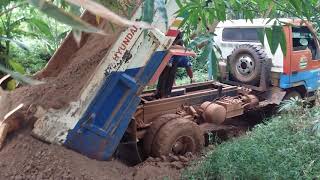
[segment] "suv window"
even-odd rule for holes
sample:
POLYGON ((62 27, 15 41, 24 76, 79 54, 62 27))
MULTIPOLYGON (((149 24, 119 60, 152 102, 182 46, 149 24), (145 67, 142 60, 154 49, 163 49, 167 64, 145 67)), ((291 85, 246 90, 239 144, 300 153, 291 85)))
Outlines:
POLYGON ((258 29, 260 28, 225 28, 222 33, 222 37, 223 41, 227 41, 242 42, 259 42, 258 29))

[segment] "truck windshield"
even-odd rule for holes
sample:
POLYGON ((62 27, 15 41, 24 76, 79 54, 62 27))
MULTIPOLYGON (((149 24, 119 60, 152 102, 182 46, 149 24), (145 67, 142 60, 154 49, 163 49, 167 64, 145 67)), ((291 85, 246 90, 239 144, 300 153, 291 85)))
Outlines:
POLYGON ((259 42, 258 29, 260 28, 226 28, 223 30, 222 37, 223 41, 241 42, 259 42))

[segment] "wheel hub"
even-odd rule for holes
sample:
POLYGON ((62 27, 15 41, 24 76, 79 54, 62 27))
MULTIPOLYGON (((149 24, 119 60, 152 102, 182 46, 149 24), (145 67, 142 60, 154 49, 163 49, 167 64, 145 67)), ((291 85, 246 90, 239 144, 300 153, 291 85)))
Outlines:
POLYGON ((250 56, 246 55, 242 55, 244 56, 240 56, 237 63, 237 67, 236 68, 239 73, 245 76, 246 76, 252 73, 255 67, 254 61, 253 60, 250 56))
POLYGON ((175 142, 172 147, 172 153, 176 155, 183 155, 187 152, 194 152, 195 148, 195 144, 191 137, 185 136, 178 138, 175 142))

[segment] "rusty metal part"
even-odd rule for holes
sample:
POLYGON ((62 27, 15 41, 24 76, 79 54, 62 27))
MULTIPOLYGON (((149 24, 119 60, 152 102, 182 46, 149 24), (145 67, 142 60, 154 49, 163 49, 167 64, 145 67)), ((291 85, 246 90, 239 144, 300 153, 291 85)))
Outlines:
POLYGON ((244 87, 238 87, 238 90, 239 94, 244 94, 242 95, 250 94, 252 91, 252 89, 244 87))
POLYGON ((143 110, 142 106, 139 106, 136 111, 134 115, 134 117, 133 117, 136 122, 136 126, 138 129, 141 128, 145 128, 151 125, 151 123, 144 123, 143 110))
POLYGON ((242 96, 243 102, 246 103, 242 106, 246 109, 246 108, 251 109, 258 106, 259 104, 259 100, 257 96, 250 94, 248 95, 246 95, 242 96))
POLYGON ((221 105, 214 103, 206 101, 207 102, 202 103, 201 108, 203 109, 203 113, 202 116, 206 122, 211 123, 218 124, 222 124, 226 118, 227 112, 225 108, 221 105))
POLYGON ((198 117, 199 116, 197 112, 193 106, 189 106, 188 110, 190 111, 188 111, 189 113, 190 114, 194 117, 198 117))
POLYGON ((186 118, 184 119, 188 119, 192 121, 193 121, 199 117, 199 115, 193 106, 185 106, 183 105, 177 109, 177 113, 175 114, 181 115, 179 116, 186 118))
MULTIPOLYGON (((195 108, 200 106, 203 102, 208 101, 212 101, 219 97, 218 89, 217 88, 220 84, 222 87, 222 96, 235 96, 238 94, 237 87, 219 83, 212 81, 207 82, 203 82, 190 85, 183 86, 186 90, 186 94, 181 96, 164 98, 162 99, 157 99, 143 102, 144 116, 143 122, 147 124, 154 121, 156 117, 158 117, 163 114, 173 113, 177 113, 177 108, 179 108, 183 105, 192 106, 195 108)), ((148 91, 147 94, 143 94, 141 97, 145 98, 150 95, 151 91, 148 91)))
POLYGON ((269 90, 259 96, 261 97, 265 99, 266 99, 266 104, 274 104, 279 105, 282 101, 285 95, 286 95, 286 91, 285 91, 280 88, 276 87, 273 87, 269 89, 269 90))
POLYGON ((227 113, 226 114, 226 118, 230 118, 238 116, 243 114, 244 113, 243 104, 242 99, 241 101, 241 96, 237 96, 235 97, 224 97, 215 102, 216 103, 222 106, 226 109, 227 113))
POLYGON ((218 65, 220 74, 220 77, 224 80, 228 79, 227 78, 228 72, 227 67, 227 63, 222 61, 219 61, 218 65))

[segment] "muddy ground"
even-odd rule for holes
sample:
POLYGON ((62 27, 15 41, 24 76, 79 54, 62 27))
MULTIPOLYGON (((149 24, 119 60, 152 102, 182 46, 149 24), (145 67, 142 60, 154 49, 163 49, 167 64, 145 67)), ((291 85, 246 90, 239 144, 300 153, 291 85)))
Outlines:
MULTIPOLYGON (((186 166, 197 160, 201 156, 190 155, 186 155, 187 158, 180 158, 175 160, 170 157, 158 158, 159 159, 150 158, 145 161, 134 166, 129 166, 118 159, 115 158, 109 161, 97 161, 86 157, 61 146, 44 143, 34 138, 30 134, 30 129, 24 129, 9 136, 7 142, 4 147, 0 152, 0 179, 55 179, 92 179, 96 180, 119 179, 162 179, 166 178, 173 179, 180 179, 180 174, 186 166)), ((246 117, 242 117, 240 119, 234 119, 227 122, 227 124, 239 125, 238 131, 234 131, 227 133, 223 133, 222 138, 231 137, 242 135, 254 125, 262 119, 260 117, 250 115, 250 118, 246 117)), ((132 153, 134 156, 136 153, 132 153)))
MULTIPOLYGON (((45 143, 33 138, 30 134, 34 121, 35 121, 33 107, 41 106, 45 109, 60 109, 65 107, 71 102, 76 100, 90 78, 92 74, 114 42, 119 34, 123 29, 119 28, 114 31, 107 22, 102 22, 99 26, 113 36, 103 36, 95 34, 88 35, 80 47, 68 44, 64 48, 63 53, 50 60, 49 64, 39 73, 34 77, 47 83, 45 84, 19 88, 13 92, 3 95, 0 101, 0 118, 21 103, 24 103, 25 107, 23 115, 20 130, 10 134, 3 149, 0 152, 0 180, 5 179, 92 179, 96 180, 113 179, 161 179, 168 177, 171 179, 179 179, 181 171, 181 167, 191 162, 184 162, 181 164, 180 160, 171 162, 166 162, 155 160, 149 160, 134 166, 129 166, 116 159, 104 162, 93 160, 60 146, 45 143)), ((244 125, 242 130, 247 130, 249 126, 244 125)), ((235 132, 235 136, 244 133, 239 133, 235 132)), ((229 136, 224 134, 224 138, 229 136)))
POLYGON ((40 179, 92 179, 96 180, 117 179, 156 179, 166 177, 170 177, 170 179, 179 179, 180 170, 174 167, 168 162, 148 162, 142 163, 133 167, 130 167, 116 159, 105 162, 93 160, 58 145, 47 144, 36 139, 30 136, 29 130, 24 130, 11 136, 6 145, 0 152, 0 179, 40 179))

